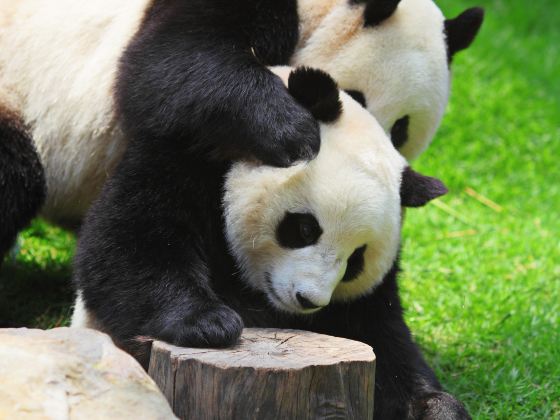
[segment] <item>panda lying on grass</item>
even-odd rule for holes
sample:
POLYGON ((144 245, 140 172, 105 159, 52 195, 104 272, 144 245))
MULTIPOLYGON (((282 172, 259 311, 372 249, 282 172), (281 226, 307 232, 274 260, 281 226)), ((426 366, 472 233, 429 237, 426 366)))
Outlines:
POLYGON ((121 158, 131 136, 152 143, 178 137, 195 156, 255 157, 270 165, 283 166, 315 156, 319 147, 319 132, 310 114, 295 102, 265 66, 282 64, 309 65, 327 71, 374 115, 405 157, 414 158, 427 146, 438 127, 449 97, 450 61, 454 53, 470 46, 482 22, 482 10, 470 8, 456 18, 446 20, 432 0, 239 0, 231 3, 218 0, 98 0, 85 3, 74 0, 0 0, 0 261, 20 230, 37 214, 64 226, 76 227, 121 158), (235 137, 245 141, 232 142, 235 137))
POLYGON ((415 173, 395 148, 376 120, 357 102, 337 89, 335 82, 322 71, 303 68, 293 71, 281 67, 275 70, 287 84, 290 94, 320 122, 322 147, 316 159, 287 168, 275 168, 247 160, 229 164, 210 164, 191 157, 179 139, 155 142, 132 141, 115 173, 85 219, 76 256, 74 281, 78 294, 72 326, 97 328, 110 334, 118 345, 135 354, 135 338, 147 336, 184 346, 229 346, 236 342, 244 325, 303 329, 362 341, 373 347, 378 359, 375 401, 376 419, 469 419, 462 404, 444 391, 413 341, 403 318, 397 285, 399 243, 403 207, 418 207, 447 192, 441 181, 415 173))

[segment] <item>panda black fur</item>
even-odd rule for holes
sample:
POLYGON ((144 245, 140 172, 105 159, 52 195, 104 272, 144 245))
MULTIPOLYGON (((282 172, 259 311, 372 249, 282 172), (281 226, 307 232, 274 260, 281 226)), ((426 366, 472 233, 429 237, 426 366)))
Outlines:
POLYGON ((8 110, 0 107, 0 257, 0 267, 2 263, 2 257, 8 250, 20 230, 27 226, 30 220, 38 213, 46 195, 46 189, 44 173, 39 157, 32 142, 28 131, 19 117, 8 110))
MULTIPOLYGON (((86 218, 77 250, 74 281, 79 293, 73 325, 94 327, 109 332, 118 344, 141 358, 136 345, 143 335, 182 345, 197 346, 226 346, 236 342, 243 326, 297 328, 359 340, 372 346, 377 356, 375 419, 425 418, 430 419, 469 419, 462 404, 444 391, 430 367, 426 364, 403 319, 397 285, 401 206, 418 206, 446 192, 440 181, 414 173, 393 147, 380 126, 360 105, 344 94, 338 97, 335 84, 326 74, 311 70, 300 70, 291 75, 290 92, 316 116, 330 122, 321 123, 322 147, 317 159, 288 168, 272 168, 249 161, 225 164, 202 162, 192 157, 177 138, 159 142, 132 141, 117 169, 86 218), (300 278, 301 271, 288 271, 298 283, 284 282, 287 266, 303 267, 306 263, 311 272, 300 278), (281 269, 258 259, 263 257, 277 260, 281 251, 291 258, 281 269), (330 208, 311 214, 307 205, 329 203, 330 208), (341 184, 347 175, 353 177, 357 188, 341 184), (324 252, 325 243, 338 247, 335 253, 324 252), (334 269, 312 271, 332 264, 334 269), (323 286, 315 280, 329 277, 323 286), (324 217, 334 222, 326 226, 324 217)), ((275 70, 286 79, 286 69, 275 70)))
MULTIPOLYGON (((182 137, 193 155, 211 155, 216 158, 254 156, 277 166, 313 156, 318 148, 318 131, 308 113, 294 102, 264 66, 285 63, 317 66, 332 74, 343 88, 356 91, 387 132, 393 131, 396 121, 401 121, 398 131, 404 157, 413 158, 426 147, 437 127, 448 99, 449 72, 446 56, 470 45, 482 21, 482 14, 472 9, 459 20, 446 20, 431 0, 332 0, 244 0, 234 3, 217 0, 133 0, 122 2, 99 0, 85 5, 72 0, 59 0, 54 4, 36 0, 0 0, 0 103, 27 126, 45 169, 48 194, 41 215, 61 225, 76 226, 120 160, 131 136, 156 141, 173 136, 182 137), (453 45, 446 46, 445 32, 453 45), (215 143, 206 142, 206 133, 215 143)), ((24 214, 24 209, 42 201, 30 192, 29 203, 13 203, 11 212, 24 214)))

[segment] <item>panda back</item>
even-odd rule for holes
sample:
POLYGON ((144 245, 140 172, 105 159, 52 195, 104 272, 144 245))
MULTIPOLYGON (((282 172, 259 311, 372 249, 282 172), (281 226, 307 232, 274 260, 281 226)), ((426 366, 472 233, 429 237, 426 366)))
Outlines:
MULTIPOLYGON (((98 192, 107 175, 114 167, 122 155, 125 141, 114 112, 113 92, 120 56, 140 26, 149 1, 143 0, 78 2, 73 0, 59 0, 52 2, 37 0, 0 0, 0 92, 11 92, 10 107, 25 119, 45 168, 49 193, 44 210, 46 217, 53 216, 57 221, 79 219, 98 192)), ((7 101, 0 94, 0 104, 7 101)))

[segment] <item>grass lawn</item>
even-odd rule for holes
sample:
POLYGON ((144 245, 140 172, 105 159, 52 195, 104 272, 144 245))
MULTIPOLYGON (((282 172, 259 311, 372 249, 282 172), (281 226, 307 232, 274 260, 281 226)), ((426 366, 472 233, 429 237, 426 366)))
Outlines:
MULTIPOLYGON (((560 418, 560 180, 560 81, 560 4, 555 0, 540 0, 529 5, 523 0, 479 0, 476 4, 486 7, 487 19, 479 38, 471 50, 456 57, 452 100, 444 123, 432 147, 415 165, 416 169, 443 179, 451 190, 449 195, 424 209, 408 211, 404 237, 402 294, 410 325, 445 386, 466 403, 476 419, 560 418)), ((9 256, 0 275, 0 326, 32 326, 45 328, 68 324, 70 297, 69 284, 70 263, 76 238, 71 234, 38 221, 19 238, 19 248, 9 256)), ((475 0, 438 0, 448 17, 474 5, 475 0)))
MULTIPOLYGON (((470 51, 458 56, 455 65, 453 96, 446 119, 431 148, 415 165, 423 172, 441 177, 452 191, 449 195, 427 209, 408 211, 404 235, 402 295, 408 310, 408 322, 447 387, 464 400, 475 417, 493 419, 560 418, 560 167, 557 162, 560 155, 560 5, 556 0, 542 0, 528 5, 522 0, 483 0, 478 3, 486 7, 487 18, 480 37, 470 51), (480 196, 492 199, 499 207, 484 203, 480 196)), ((449 17, 456 14, 473 1, 439 0, 449 17)))

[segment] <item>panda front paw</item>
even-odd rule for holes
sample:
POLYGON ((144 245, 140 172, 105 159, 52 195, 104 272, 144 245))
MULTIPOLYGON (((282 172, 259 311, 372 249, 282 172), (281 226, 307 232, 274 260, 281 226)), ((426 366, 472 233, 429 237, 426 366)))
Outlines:
POLYGON ((243 330, 243 322, 237 312, 222 303, 214 305, 206 305, 195 310, 189 310, 181 316, 174 314, 169 314, 150 324, 145 329, 144 334, 175 345, 183 347, 226 347, 234 345, 239 339, 243 330))
MULTIPOLYGON (((294 99, 285 93, 285 98, 278 97, 274 107, 268 106, 268 112, 263 112, 256 118, 254 130, 251 136, 253 141, 251 146, 252 154, 266 165, 278 167, 287 167, 301 161, 309 161, 316 157, 319 152, 321 143, 319 126, 312 114, 296 103, 294 99)), ((268 105, 262 104, 263 109, 268 105)))
POLYGON ((443 392, 435 392, 413 402, 413 418, 416 420, 470 420, 471 417, 462 403, 450 394, 443 392))
POLYGON ((243 329, 243 322, 241 318, 235 311, 223 304, 215 306, 211 306, 193 314, 183 321, 183 325, 173 341, 176 345, 188 347, 227 347, 236 344, 240 336, 243 329))

